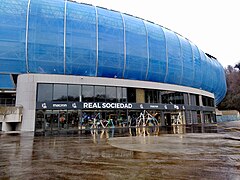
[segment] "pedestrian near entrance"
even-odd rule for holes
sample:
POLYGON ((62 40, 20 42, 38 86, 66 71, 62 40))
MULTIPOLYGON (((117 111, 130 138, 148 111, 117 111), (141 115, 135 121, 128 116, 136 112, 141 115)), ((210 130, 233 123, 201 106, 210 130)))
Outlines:
POLYGON ((62 116, 59 118, 59 122, 61 123, 62 128, 64 128, 65 119, 64 116, 62 116))

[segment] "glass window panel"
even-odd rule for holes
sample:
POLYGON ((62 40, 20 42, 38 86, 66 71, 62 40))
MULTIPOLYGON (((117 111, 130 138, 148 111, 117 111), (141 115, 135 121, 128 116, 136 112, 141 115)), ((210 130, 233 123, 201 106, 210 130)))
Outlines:
POLYGON ((53 85, 51 84, 38 84, 38 88, 37 101, 39 102, 43 102, 52 101, 53 87, 53 85))
POLYGON ((159 102, 158 99, 158 91, 157 90, 153 90, 153 97, 154 95, 153 99, 153 103, 158 103, 159 102))
POLYGON ((136 89, 134 88, 127 88, 127 98, 128 102, 132 103, 136 103, 136 89))
POLYGON ((0 98, 0 105, 4 105, 5 107, 6 102, 6 98, 0 98))
POLYGON ((106 102, 117 102, 117 94, 116 87, 106 87, 106 102))
POLYGON ((13 103, 12 99, 8 98, 6 98, 6 105, 13 105, 13 103))
POLYGON ((203 106, 207 106, 207 100, 205 96, 202 96, 202 100, 203 106))
POLYGON ((127 88, 122 88, 122 94, 123 98, 122 96, 122 102, 127 102, 127 88))
POLYGON ((199 95, 196 95, 196 105, 199 106, 200 105, 199 100, 199 95))
POLYGON ((150 103, 150 101, 149 90, 145 90, 145 103, 150 103))
POLYGON ((122 88, 121 87, 117 87, 117 102, 122 102, 122 97, 123 99, 122 94, 122 88))
MULTIPOLYGON (((184 104, 184 98, 183 93, 179 92, 178 92, 174 94, 175 104, 184 104)), ((195 99, 195 96, 194 97, 195 99)))
POLYGON ((190 94, 184 93, 183 96, 184 100, 184 104, 189 105, 189 98, 190 94))
POLYGON ((168 102, 168 94, 162 94, 161 99, 162 97, 162 103, 164 104, 168 104, 169 100, 168 102))
POLYGON ((82 102, 94 102, 94 90, 93 86, 83 85, 82 88, 82 102))
POLYGON ((79 85, 68 85, 68 101, 75 101, 79 102, 80 100, 81 90, 81 86, 79 85))
POLYGON ((162 103, 161 100, 161 91, 158 91, 158 103, 162 103))
POLYGON ((95 86, 95 102, 105 102, 106 95, 105 90, 105 86, 95 86))
POLYGON ((59 84, 54 84, 53 97, 53 101, 67 101, 67 85, 59 84))
POLYGON ((165 104, 184 104, 184 98, 183 93, 179 92, 163 92, 161 93, 162 103, 165 104))

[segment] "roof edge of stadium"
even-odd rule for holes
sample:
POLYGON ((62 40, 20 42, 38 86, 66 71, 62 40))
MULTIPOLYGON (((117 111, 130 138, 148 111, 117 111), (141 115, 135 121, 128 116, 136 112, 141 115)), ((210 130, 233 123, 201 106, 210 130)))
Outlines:
MULTIPOLYGON (((95 6, 95 5, 83 2, 79 2, 75 0, 65 0, 67 1, 75 3, 80 4, 88 5, 100 8, 107 10, 114 11, 112 12, 117 12, 123 14, 140 19, 153 24, 161 27, 173 32, 178 35, 194 44, 195 46, 196 44, 192 42, 192 41, 178 33, 178 32, 172 30, 166 27, 161 25, 148 20, 144 19, 140 17, 136 16, 126 13, 121 12, 116 10, 105 8, 107 7, 95 6)), ((207 53, 205 53, 208 57, 214 59, 218 61, 217 58, 207 53)))
POLYGON ((134 17, 138 19, 144 20, 145 21, 159 26, 171 31, 180 36, 188 40, 189 41, 190 41, 194 44, 192 41, 178 33, 178 32, 172 30, 166 27, 153 22, 140 17, 136 16, 126 13, 111 9, 109 9, 105 7, 99 6, 95 6, 95 5, 83 2, 79 2, 75 0, 67 0, 67 1, 79 4, 88 5, 96 7, 103 9, 112 11, 124 14, 129 16, 134 17))

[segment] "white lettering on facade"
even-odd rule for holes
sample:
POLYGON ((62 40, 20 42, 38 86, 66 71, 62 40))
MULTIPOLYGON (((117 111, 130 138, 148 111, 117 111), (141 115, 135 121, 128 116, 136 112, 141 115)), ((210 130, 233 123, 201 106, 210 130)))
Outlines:
POLYGON ((150 105, 150 108, 158 108, 158 105, 150 105))
POLYGON ((175 105, 174 106, 175 109, 179 109, 179 106, 175 105))
POLYGON ((83 103, 83 108, 88 108, 88 104, 90 103, 83 103))
POLYGON ((105 109, 130 109, 132 108, 132 104, 130 103, 101 103, 103 104, 99 103, 83 103, 83 108, 92 109, 100 108, 105 109))
POLYGON ((67 107, 67 104, 53 104, 53 107, 67 107))

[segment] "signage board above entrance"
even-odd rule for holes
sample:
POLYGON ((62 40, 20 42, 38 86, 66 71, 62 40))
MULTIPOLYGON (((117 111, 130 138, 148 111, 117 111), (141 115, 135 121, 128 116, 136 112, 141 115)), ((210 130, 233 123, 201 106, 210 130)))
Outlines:
POLYGON ((139 110, 188 110, 199 110, 202 108, 198 107, 181 105, 169 104, 146 103, 122 103, 102 102, 42 102, 38 102, 36 105, 36 109, 40 109, 45 110, 43 109, 54 110, 90 110, 101 109, 105 110, 112 109, 125 109, 132 110, 130 109, 139 110))

